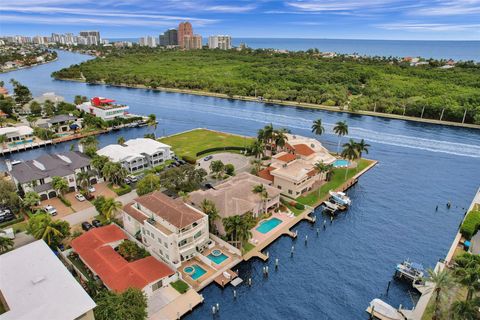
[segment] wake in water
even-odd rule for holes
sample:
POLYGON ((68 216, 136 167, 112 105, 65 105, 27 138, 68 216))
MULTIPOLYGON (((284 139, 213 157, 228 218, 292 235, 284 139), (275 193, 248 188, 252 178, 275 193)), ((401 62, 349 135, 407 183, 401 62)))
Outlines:
MULTIPOLYGON (((369 142, 423 150, 469 157, 480 158, 480 145, 469 144, 422 138, 411 136, 387 133, 356 127, 349 127, 349 135, 345 138, 364 139, 369 142)), ((276 126, 306 130, 310 131, 312 123, 311 119, 287 115, 282 115, 261 111, 254 111, 245 109, 241 110, 204 103, 196 103, 190 107, 183 105, 179 105, 177 101, 171 100, 171 104, 162 106, 162 108, 176 110, 181 107, 183 111, 214 115, 217 117, 223 117, 240 119, 252 121, 264 124, 271 123, 276 126)), ((323 123, 327 135, 333 135, 333 123, 323 123)))

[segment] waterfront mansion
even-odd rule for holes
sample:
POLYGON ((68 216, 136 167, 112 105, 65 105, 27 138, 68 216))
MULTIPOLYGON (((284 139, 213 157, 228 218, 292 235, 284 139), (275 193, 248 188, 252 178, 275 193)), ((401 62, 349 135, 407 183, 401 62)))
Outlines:
POLYGON ((114 118, 123 117, 128 114, 129 107, 125 105, 121 105, 115 104, 115 100, 110 99, 101 97, 95 97, 88 101, 83 103, 76 106, 76 108, 94 116, 99 117, 106 121, 116 119, 114 118))
POLYGON ((215 225, 219 233, 223 235, 226 233, 221 219, 237 215, 245 215, 248 211, 252 213, 254 217, 259 217, 264 213, 279 207, 280 201, 280 190, 271 186, 271 181, 243 172, 217 185, 213 189, 195 191, 189 194, 188 201, 195 207, 200 209, 202 201, 207 199, 213 202, 218 211, 220 218, 215 221, 215 225), (258 185, 263 185, 266 191, 266 199, 262 198, 262 194, 254 193, 253 188, 258 185))
POLYGON ((290 134, 286 134, 288 143, 287 141, 283 151, 278 153, 272 157, 271 161, 267 167, 259 172, 259 176, 272 182, 274 187, 278 188, 283 194, 293 197, 297 197, 306 192, 311 190, 313 185, 325 178, 325 173, 319 174, 314 167, 317 162, 322 162, 326 164, 331 164, 336 160, 322 144, 317 139, 290 134))
POLYGON ((7 160, 7 166, 8 172, 16 186, 24 192, 34 191, 38 193, 43 200, 57 196, 57 191, 55 191, 52 185, 52 178, 56 176, 64 178, 68 182, 69 191, 78 191, 77 173, 87 171, 91 172, 90 182, 93 184, 97 183, 98 177, 90 166, 91 159, 82 153, 73 151, 58 154, 46 154, 33 160, 11 162, 7 160))
POLYGON ((137 138, 126 141, 123 145, 115 144, 109 145, 97 151, 98 155, 106 156, 113 162, 118 162, 131 173, 132 173, 157 166, 172 158, 171 148, 170 146, 149 138, 137 138))
POLYGON ((180 198, 174 199, 170 198, 161 192, 157 191, 137 198, 123 207, 123 221, 124 227, 127 232, 141 241, 153 256, 165 262, 176 269, 180 268, 181 263, 194 257, 208 246, 211 240, 209 238, 208 216, 202 212, 184 203, 180 198))

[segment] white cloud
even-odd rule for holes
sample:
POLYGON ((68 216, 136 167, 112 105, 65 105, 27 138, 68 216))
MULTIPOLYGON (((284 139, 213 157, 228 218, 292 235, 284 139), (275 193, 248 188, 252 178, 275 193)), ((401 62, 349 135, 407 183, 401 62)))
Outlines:
POLYGON ((387 30, 393 30, 416 31, 432 31, 436 32, 455 31, 480 30, 480 24, 458 24, 436 23, 419 23, 409 22, 403 23, 395 23, 379 24, 375 25, 376 27, 387 30))
MULTIPOLYGON (((416 11, 412 12, 414 14, 428 16, 444 16, 463 15, 480 14, 480 0, 457 0, 449 1, 439 0, 416 11)), ((480 20, 480 16, 478 19, 480 20)))
POLYGON ((312 12, 327 11, 348 11, 368 8, 381 7, 395 3, 399 1, 393 0, 371 0, 367 1, 355 0, 347 0, 343 1, 339 0, 301 0, 297 1, 288 1, 284 4, 299 10, 312 12))

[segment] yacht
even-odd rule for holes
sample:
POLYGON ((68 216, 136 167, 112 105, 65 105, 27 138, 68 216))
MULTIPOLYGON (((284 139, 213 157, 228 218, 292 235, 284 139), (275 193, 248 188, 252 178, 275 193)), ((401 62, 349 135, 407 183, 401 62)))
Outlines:
POLYGON ((340 204, 347 206, 349 206, 351 203, 351 199, 343 192, 339 192, 341 191, 335 192, 330 190, 329 193, 334 200, 340 204))

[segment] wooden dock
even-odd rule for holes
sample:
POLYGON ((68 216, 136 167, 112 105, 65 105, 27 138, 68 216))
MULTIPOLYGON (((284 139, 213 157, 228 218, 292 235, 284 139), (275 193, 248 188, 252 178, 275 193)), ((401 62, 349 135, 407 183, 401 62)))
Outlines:
POLYGON ((224 272, 227 272, 230 276, 229 278, 225 277, 223 273, 222 273, 213 280, 217 283, 217 284, 223 288, 227 285, 234 279, 238 277, 238 274, 233 271, 229 269, 224 272))

